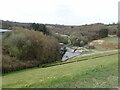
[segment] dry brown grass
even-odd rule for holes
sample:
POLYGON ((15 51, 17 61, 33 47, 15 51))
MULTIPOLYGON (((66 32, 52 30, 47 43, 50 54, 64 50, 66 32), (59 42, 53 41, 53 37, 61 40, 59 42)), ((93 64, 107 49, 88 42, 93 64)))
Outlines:
MULTIPOLYGON (((89 45, 92 45, 96 47, 100 47, 108 49, 118 49, 118 43, 116 39, 113 38, 115 37, 106 37, 105 39, 104 37, 102 41, 102 39, 100 40, 95 40, 89 43, 89 45), (107 39, 107 40, 106 41, 106 39, 107 39), (111 42, 110 43, 110 41, 111 41, 111 42)), ((114 36, 113 34, 112 36, 114 36)), ((120 44, 120 43, 119 42, 119 44, 120 44)))
POLYGON ((104 48, 105 48, 118 49, 118 43, 105 42, 101 43, 103 44, 96 45, 104 48))
POLYGON ((95 40, 91 42, 90 41, 89 45, 96 45, 103 44, 104 40, 95 40))
POLYGON ((35 67, 39 65, 40 63, 40 61, 34 60, 28 60, 24 61, 16 60, 16 58, 8 56, 9 55, 3 55, 2 58, 2 73, 6 73, 18 70, 22 70, 23 69, 35 67))

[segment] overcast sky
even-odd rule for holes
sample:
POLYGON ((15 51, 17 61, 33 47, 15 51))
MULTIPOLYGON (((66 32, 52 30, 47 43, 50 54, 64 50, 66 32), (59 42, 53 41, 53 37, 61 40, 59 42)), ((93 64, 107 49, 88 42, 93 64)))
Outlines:
POLYGON ((94 23, 109 23, 118 22, 118 1, 120 0, 0 0, 0 11, 1 11, 0 15, 0 19, 5 20, 15 21, 22 22, 30 22, 43 23, 56 24, 73 25, 80 25, 94 23))

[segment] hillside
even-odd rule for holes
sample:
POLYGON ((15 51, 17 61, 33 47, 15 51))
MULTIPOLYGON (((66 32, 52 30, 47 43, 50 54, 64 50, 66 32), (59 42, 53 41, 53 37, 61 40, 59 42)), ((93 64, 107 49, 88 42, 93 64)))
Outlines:
POLYGON ((60 27, 51 26, 53 27, 48 29, 51 30, 49 31, 56 33, 64 34, 68 35, 75 34, 73 33, 78 32, 78 35, 80 31, 82 34, 82 30, 83 31, 87 30, 85 31, 90 31, 94 33, 94 31, 97 31, 101 29, 106 28, 109 30, 109 34, 116 34, 116 33, 118 29, 117 25, 106 25, 102 23, 97 23, 88 25, 74 26, 65 26, 60 28, 60 27))
POLYGON ((3 34, 7 35, 1 39, 3 39, 2 58, 2 64, 3 62, 2 68, 3 76, 2 78, 3 82, 2 84, 3 88, 110 88, 117 87, 118 81, 118 53, 116 49, 118 49, 118 42, 117 31, 118 33, 117 25, 107 25, 100 23, 92 24, 88 25, 74 26, 70 26, 54 24, 49 24, 27 23, 23 23, 7 21, 2 21, 1 25, 3 26, 2 28, 6 29, 10 29, 13 31, 9 32, 3 34), (68 61, 60 61, 63 59, 63 56, 70 59, 68 59, 68 61), (70 58, 68 57, 70 56, 74 56, 73 53, 79 56, 72 57, 70 58), (105 50, 110 50, 112 51, 105 52, 105 50), (88 47, 96 47, 94 48, 86 48, 88 47), (65 56, 65 55, 66 53, 70 54, 65 56), (115 49, 116 50, 111 50, 111 49, 115 49), (48 31, 48 33, 45 32, 48 31), (83 51, 85 52, 80 52, 83 51), (86 54, 89 53, 88 55, 86 54))
POLYGON ((11 73, 3 75, 3 88, 112 88, 117 87, 118 83, 118 56, 117 54, 115 55, 107 56, 94 59, 91 59, 86 61, 78 62, 67 64, 61 65, 45 68, 38 68, 28 69, 11 73))
POLYGON ((118 40, 118 37, 113 35, 112 35, 108 36, 108 37, 97 40, 94 40, 88 44, 91 45, 95 46, 95 49, 92 50, 102 51, 109 50, 116 49, 120 48, 118 46, 118 44, 120 44, 118 40))
MULTIPOLYGON (((71 34, 71 33, 83 30, 91 30, 92 31, 97 30, 103 28, 108 28, 109 29, 109 33, 114 34, 115 34, 118 28, 118 25, 116 24, 108 24, 108 25, 101 23, 93 23, 95 24, 83 25, 76 26, 70 25, 66 25, 52 24, 45 24, 50 31, 56 33, 67 34, 71 34)), ((30 25, 32 23, 24 23, 18 22, 8 21, 0 20, 1 24, 0 22, 0 26, 4 29, 7 29, 11 27, 21 27, 29 29, 31 28, 30 25)), ((40 24, 42 24, 41 22, 40 24)))

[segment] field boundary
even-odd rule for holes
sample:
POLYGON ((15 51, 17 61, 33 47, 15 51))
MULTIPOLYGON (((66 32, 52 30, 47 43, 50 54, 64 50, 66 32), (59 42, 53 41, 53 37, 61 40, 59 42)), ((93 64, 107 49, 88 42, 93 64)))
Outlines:
POLYGON ((49 64, 44 64, 39 67, 43 67, 42 68, 48 67, 60 65, 71 63, 82 61, 90 60, 93 59, 102 57, 114 55, 118 54, 118 52, 113 52, 115 53, 111 52, 113 53, 107 53, 97 54, 89 56, 85 56, 80 58, 76 58, 72 60, 72 59, 69 61, 60 62, 49 64))
MULTIPOLYGON (((109 52, 98 54, 87 56, 75 58, 73 58, 68 61, 62 61, 64 62, 59 61, 51 63, 43 64, 39 65, 35 67, 32 67, 35 68, 37 67, 38 68, 45 68, 59 65, 64 65, 65 64, 77 62, 90 60, 93 59, 102 57, 114 55, 118 54, 118 52, 114 51, 116 52, 109 52)), ((15 72, 28 69, 33 69, 31 68, 25 68, 27 69, 22 69, 10 72, 6 72, 9 73, 15 72)), ((3 74, 2 72, 3 77, 6 73, 3 74)))

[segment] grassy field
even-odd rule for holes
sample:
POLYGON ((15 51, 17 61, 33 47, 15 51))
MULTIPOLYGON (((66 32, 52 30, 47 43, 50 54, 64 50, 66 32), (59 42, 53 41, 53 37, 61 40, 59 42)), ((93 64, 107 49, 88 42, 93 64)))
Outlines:
POLYGON ((108 37, 101 40, 104 40, 105 42, 118 43, 118 37, 108 37))
POLYGON ((23 70, 7 74, 6 73, 3 77, 3 88, 29 88, 27 87, 34 88, 68 88, 66 87, 73 88, 93 88, 93 87, 96 88, 102 87, 106 88, 117 87, 118 83, 118 54, 115 55, 107 56, 94 59, 92 59, 85 61, 78 62, 61 65, 44 68, 36 68, 23 70))
POLYGON ((102 57, 113 55, 118 54, 118 51, 113 51, 111 52, 110 52, 98 54, 85 56, 78 58, 72 58, 72 59, 65 62, 58 61, 47 64, 43 64, 38 67, 48 67, 60 65, 71 63, 81 61, 85 61, 91 59, 102 57))
POLYGON ((93 49, 99 51, 104 51, 109 50, 118 49, 118 37, 114 36, 116 37, 107 37, 99 40, 103 40, 104 42, 100 44, 96 43, 94 46, 97 48, 93 49))

